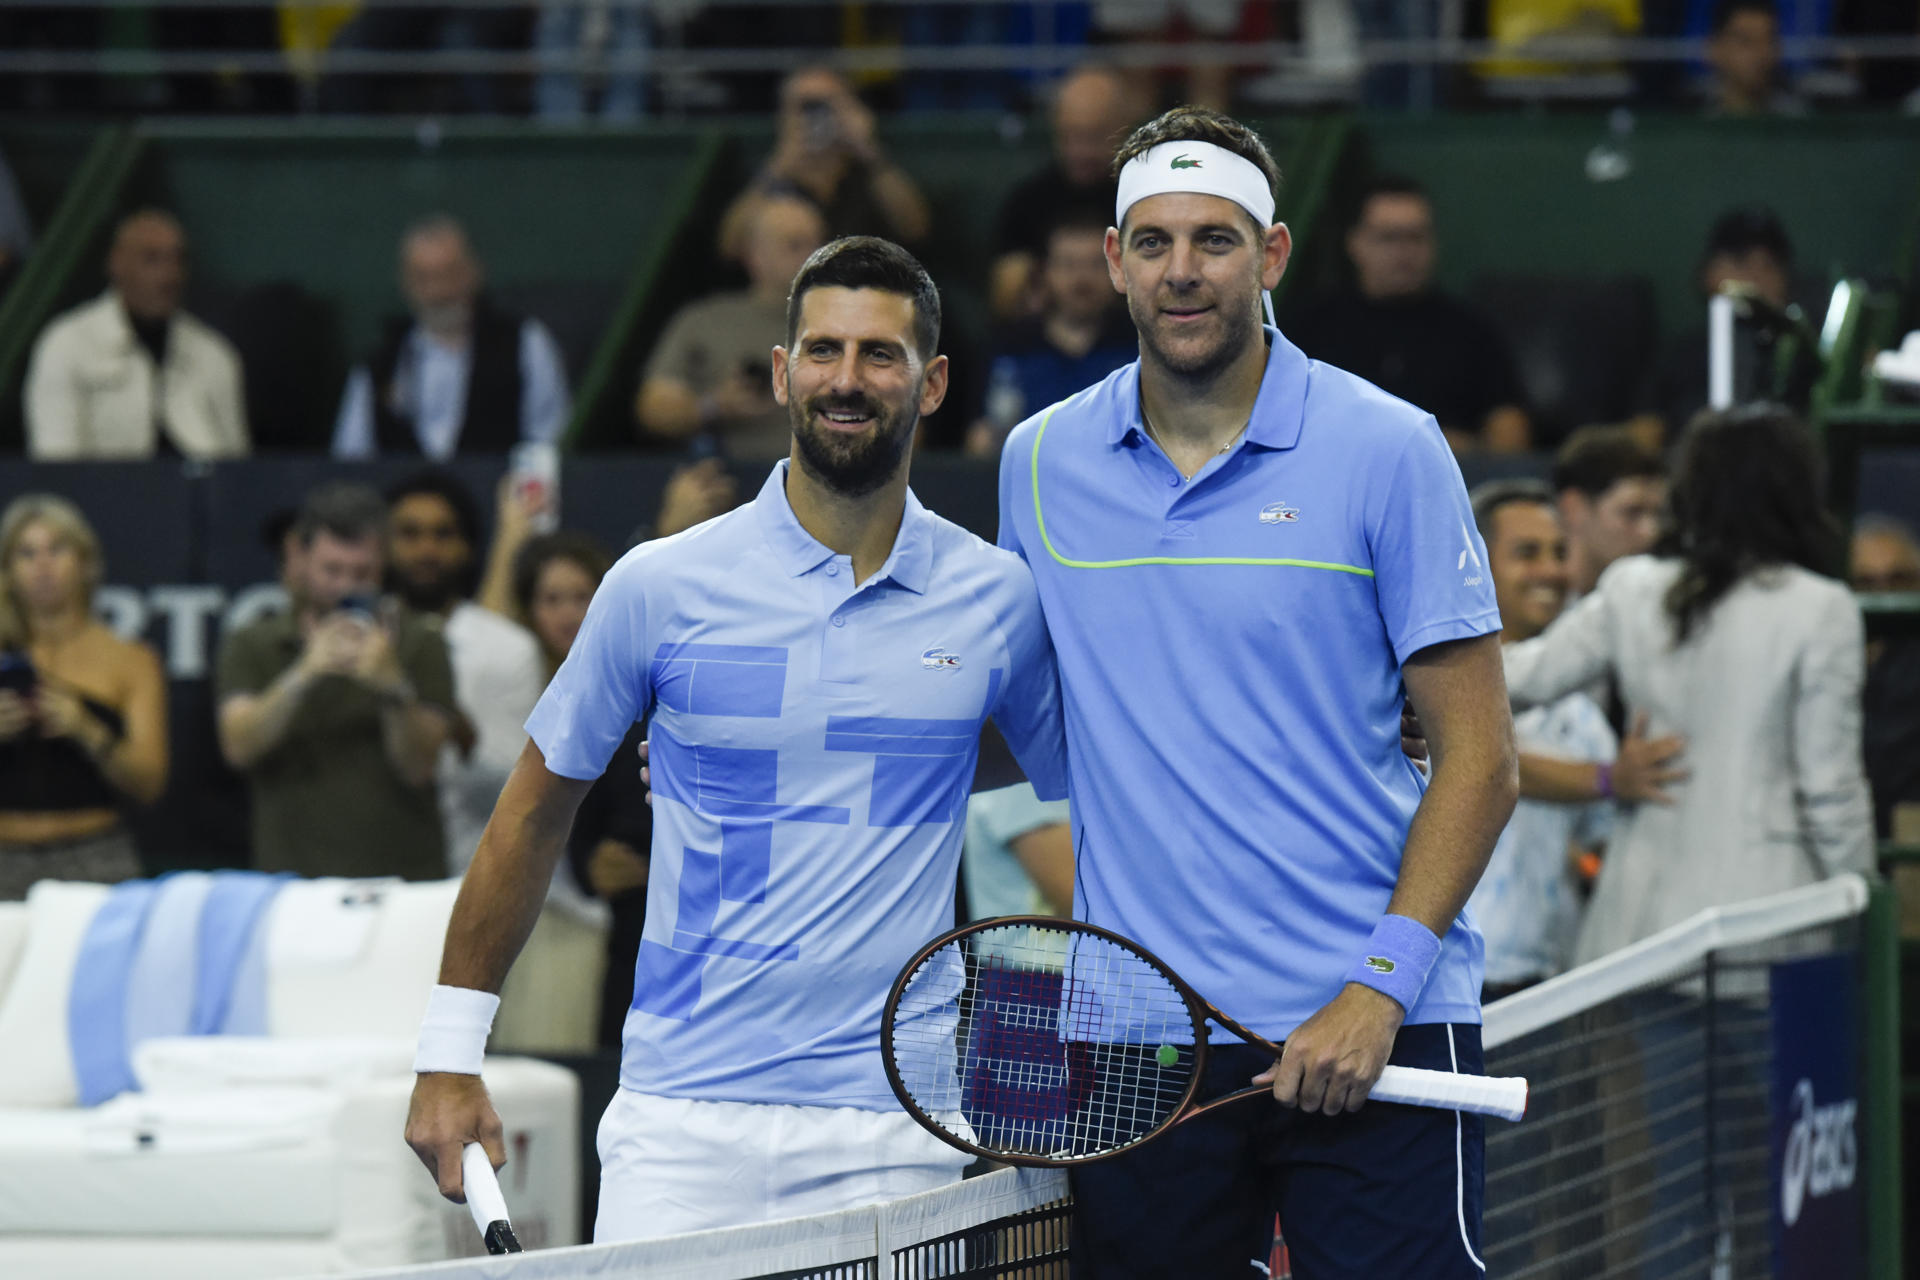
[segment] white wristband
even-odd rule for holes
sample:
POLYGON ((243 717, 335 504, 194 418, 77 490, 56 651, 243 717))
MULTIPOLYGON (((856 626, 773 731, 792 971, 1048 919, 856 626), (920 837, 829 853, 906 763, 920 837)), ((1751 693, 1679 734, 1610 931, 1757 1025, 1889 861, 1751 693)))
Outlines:
POLYGON ((421 1026, 414 1065, 415 1073, 440 1072, 479 1075, 492 1022, 500 1002, 498 995, 467 988, 437 985, 432 990, 421 1026))

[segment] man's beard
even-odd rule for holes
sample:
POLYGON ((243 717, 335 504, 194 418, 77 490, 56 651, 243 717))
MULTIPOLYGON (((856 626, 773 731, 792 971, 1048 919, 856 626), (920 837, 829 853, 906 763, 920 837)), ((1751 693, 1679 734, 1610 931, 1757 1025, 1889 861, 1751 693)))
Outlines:
POLYGON ((414 577, 395 571, 390 575, 392 589, 412 611, 426 613, 444 613, 463 596, 463 571, 451 571, 424 577, 414 577))
POLYGON ((1205 382, 1228 367, 1243 354, 1254 339, 1257 327, 1251 307, 1228 307, 1220 301, 1215 302, 1215 313, 1221 317, 1223 328, 1219 342, 1210 349, 1177 355, 1160 346, 1157 326, 1162 317, 1156 305, 1137 303, 1129 294, 1128 307, 1145 353, 1170 374, 1192 382, 1205 382))
POLYGON ((801 465, 808 475, 844 498, 862 498, 880 489, 899 471, 919 417, 912 407, 892 414, 872 398, 858 392, 845 398, 822 394, 803 404, 789 394, 789 413, 801 465), (830 431, 817 425, 816 415, 829 412, 856 413, 873 417, 874 426, 858 437, 830 431))

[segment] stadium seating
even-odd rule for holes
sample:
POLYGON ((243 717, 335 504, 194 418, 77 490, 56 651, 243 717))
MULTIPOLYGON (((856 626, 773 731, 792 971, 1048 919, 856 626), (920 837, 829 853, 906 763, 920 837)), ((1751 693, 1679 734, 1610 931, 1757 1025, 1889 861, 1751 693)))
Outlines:
MULTIPOLYGON (((97 996, 101 951, 113 944, 103 909, 121 888, 42 881, 23 904, 0 904, 0 1139, 0 1271, 12 1280, 142 1277, 246 1278, 333 1273, 482 1252, 465 1210, 441 1200, 401 1136, 412 1083, 411 1043, 430 988, 458 882, 288 881, 262 910, 248 954, 258 956, 261 1035, 139 1038, 165 1005, 205 1007, 207 956, 217 948, 202 914, 198 929, 173 927, 193 957, 178 965, 159 911, 149 913, 122 954, 131 961, 121 994, 126 1034, 104 1054, 97 1035, 71 1035, 97 996), (85 1107, 119 1060, 139 1087, 85 1107), (196 992, 168 990, 155 974, 179 972, 196 992)), ((503 1056, 487 1062, 486 1082, 506 1122, 510 1163, 503 1176, 524 1241, 572 1244, 578 1231, 577 1079, 562 1067, 503 1056)), ((233 1011, 247 1003, 245 961, 230 987, 233 1011)))

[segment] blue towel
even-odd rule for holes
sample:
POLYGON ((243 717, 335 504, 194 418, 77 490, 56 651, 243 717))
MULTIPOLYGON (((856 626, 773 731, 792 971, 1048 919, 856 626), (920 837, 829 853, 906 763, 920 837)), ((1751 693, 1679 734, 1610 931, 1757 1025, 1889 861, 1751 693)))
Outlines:
POLYGON ((261 925, 274 896, 293 877, 252 872, 224 871, 213 874, 213 885, 202 912, 191 1034, 266 1034, 265 963, 266 930, 261 925))
POLYGON ((170 873, 158 879, 158 892, 151 903, 141 940, 131 962, 126 1009, 126 1050, 130 1058, 141 1042, 152 1037, 189 1035, 195 995, 195 979, 202 909, 215 881, 205 872, 170 873))
POLYGON ((69 1000, 69 1038, 79 1101, 82 1105, 93 1106, 135 1087, 128 1052, 127 999, 131 970, 152 903, 160 891, 157 881, 137 880, 116 884, 91 921, 76 958, 69 1000))

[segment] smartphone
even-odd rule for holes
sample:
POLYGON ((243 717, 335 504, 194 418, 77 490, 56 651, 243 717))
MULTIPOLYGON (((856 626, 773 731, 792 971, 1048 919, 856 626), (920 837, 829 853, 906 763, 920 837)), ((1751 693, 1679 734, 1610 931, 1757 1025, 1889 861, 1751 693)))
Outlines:
POLYGON ((31 694, 36 687, 38 680, 36 671, 26 654, 18 652, 0 653, 0 688, 25 696, 31 694))
POLYGON ((838 140, 838 123, 833 103, 826 99, 808 99, 798 103, 798 111, 804 123, 809 142, 816 148, 825 148, 838 140))
POLYGON ((347 614, 361 619, 370 625, 378 621, 378 601, 374 596, 365 594, 351 594, 340 598, 335 607, 336 612, 347 614))

